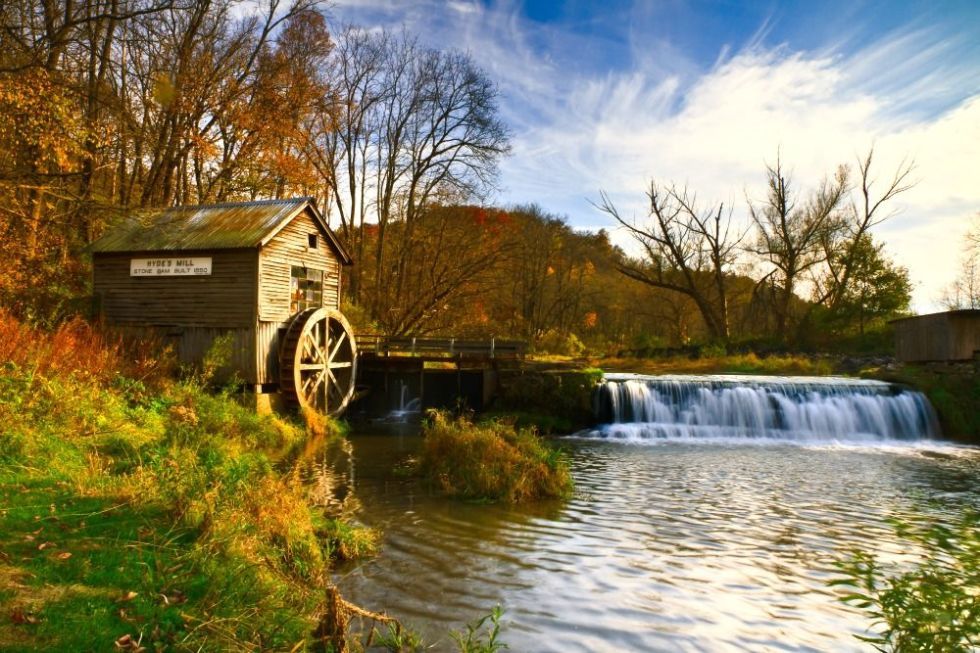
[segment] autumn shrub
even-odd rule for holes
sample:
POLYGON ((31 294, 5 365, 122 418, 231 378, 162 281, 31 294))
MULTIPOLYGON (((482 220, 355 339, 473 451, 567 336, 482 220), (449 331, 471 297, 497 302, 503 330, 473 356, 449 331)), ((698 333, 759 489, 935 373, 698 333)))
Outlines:
POLYGON ((74 376, 96 382, 109 382, 120 376, 143 381, 157 382, 171 375, 175 366, 172 352, 159 340, 147 334, 138 338, 115 333, 77 317, 67 320, 52 330, 27 325, 0 309, 0 364, 11 363, 44 377, 74 376))
POLYGON ((564 333, 556 329, 551 329, 543 334, 534 341, 534 348, 537 353, 544 353, 575 357, 582 356, 586 351, 586 347, 578 337, 573 333, 564 333))
POLYGON ((564 454, 543 441, 533 429, 516 429, 510 425, 499 422, 476 424, 466 417, 453 418, 444 411, 431 411, 423 428, 423 439, 418 464, 421 474, 447 495, 466 499, 518 503, 569 496, 572 490, 572 481, 568 463, 564 454))
POLYGON ((353 560, 370 556, 377 553, 379 545, 379 536, 377 531, 362 525, 334 518, 329 518, 319 527, 318 535, 327 545, 330 558, 342 560, 353 560))

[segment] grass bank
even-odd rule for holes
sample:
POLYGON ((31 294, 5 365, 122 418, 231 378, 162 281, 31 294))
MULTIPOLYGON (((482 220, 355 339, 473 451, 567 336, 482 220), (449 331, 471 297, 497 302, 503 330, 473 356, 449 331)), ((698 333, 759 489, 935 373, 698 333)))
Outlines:
POLYGON ((173 381, 158 359, 76 322, 50 334, 32 330, 0 314, 0 649, 7 651, 50 650, 323 650, 335 645, 337 633, 325 629, 331 559, 368 552, 375 542, 371 534, 312 506, 301 479, 275 464, 311 437, 337 437, 331 423, 313 420, 308 425, 274 416, 260 416, 227 393, 207 391, 202 376, 173 381))
POLYGON ((589 363, 609 372, 629 372, 641 374, 752 374, 779 375, 829 375, 835 372, 834 364, 831 360, 824 358, 815 358, 803 355, 781 355, 759 356, 752 352, 744 354, 720 355, 703 355, 696 358, 684 356, 674 356, 662 358, 616 358, 590 359, 589 363))
POLYGON ((544 499, 568 497, 572 491, 572 482, 568 463, 563 453, 544 442, 532 428, 517 428, 511 423, 493 420, 476 423, 465 417, 454 418, 444 411, 432 411, 423 427, 423 443, 419 454, 418 471, 448 496, 480 501, 522 503, 544 499))

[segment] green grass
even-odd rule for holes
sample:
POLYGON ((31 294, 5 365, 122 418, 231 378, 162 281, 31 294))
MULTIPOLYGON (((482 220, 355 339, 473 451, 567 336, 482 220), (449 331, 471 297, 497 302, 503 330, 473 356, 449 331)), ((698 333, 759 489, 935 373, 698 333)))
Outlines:
MULTIPOLYGON (((121 376, 104 382, 70 374, 47 376, 8 361, 0 374, 0 633, 1 650, 113 650, 119 637, 156 650, 303 650, 311 647, 328 586, 331 560, 369 554, 376 546, 375 533, 328 517, 309 505, 301 481, 277 470, 275 462, 301 446, 309 434, 302 425, 274 416, 260 416, 229 395, 209 392, 193 381, 165 382, 155 389, 121 376)), ((322 423, 313 427, 336 432, 322 423)))
POLYGON ((543 441, 533 429, 515 429, 513 425, 500 422, 473 423, 464 417, 453 419, 444 412, 432 411, 423 427, 423 441, 419 457, 418 467, 423 476, 448 496, 479 501, 521 503, 544 499, 568 497, 572 491, 572 482, 566 455, 543 441))
POLYGON ((480 414, 480 422, 498 422, 511 425, 518 430, 525 429, 533 429, 544 435, 552 435, 569 434, 581 427, 565 416, 542 412, 535 412, 515 410, 510 411, 492 410, 480 414))
POLYGON ((606 371, 629 372, 647 374, 752 374, 775 375, 829 375, 834 373, 833 365, 829 360, 816 359, 803 355, 783 355, 759 356, 753 353, 727 355, 722 354, 693 358, 682 356, 676 356, 664 358, 613 358, 598 360, 606 371))

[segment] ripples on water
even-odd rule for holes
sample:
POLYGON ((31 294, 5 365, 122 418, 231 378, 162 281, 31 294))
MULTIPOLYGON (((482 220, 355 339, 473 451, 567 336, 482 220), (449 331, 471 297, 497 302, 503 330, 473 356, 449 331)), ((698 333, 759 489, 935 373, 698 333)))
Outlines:
POLYGON ((378 558, 342 572, 339 582, 346 596, 370 609, 384 609, 438 641, 437 650, 452 650, 445 633, 483 614, 499 601, 505 608, 504 639, 514 651, 830 651, 862 650, 854 636, 868 626, 864 616, 838 603, 825 582, 836 575, 832 562, 854 545, 891 556, 902 554, 901 544, 884 520, 888 516, 948 517, 967 504, 979 505, 980 455, 975 449, 935 446, 931 449, 905 445, 872 447, 772 444, 747 446, 721 442, 693 444, 666 440, 643 446, 605 441, 567 440, 578 490, 568 503, 521 510, 444 501, 390 475, 393 466, 413 451, 418 441, 412 437, 353 436, 357 493, 364 506, 363 517, 384 532, 383 551, 378 558))

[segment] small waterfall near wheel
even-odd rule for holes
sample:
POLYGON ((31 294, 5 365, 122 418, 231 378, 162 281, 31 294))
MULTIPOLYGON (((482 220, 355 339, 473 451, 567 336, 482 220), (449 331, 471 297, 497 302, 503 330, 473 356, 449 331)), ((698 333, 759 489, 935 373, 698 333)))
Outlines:
POLYGON ((940 436, 940 431, 934 410, 923 393, 880 381, 827 377, 792 377, 723 375, 707 376, 607 374, 596 390, 595 409, 599 426, 583 435, 635 441, 665 439, 769 439, 804 442, 823 441, 869 442, 899 440, 905 441, 929 439, 940 436))

